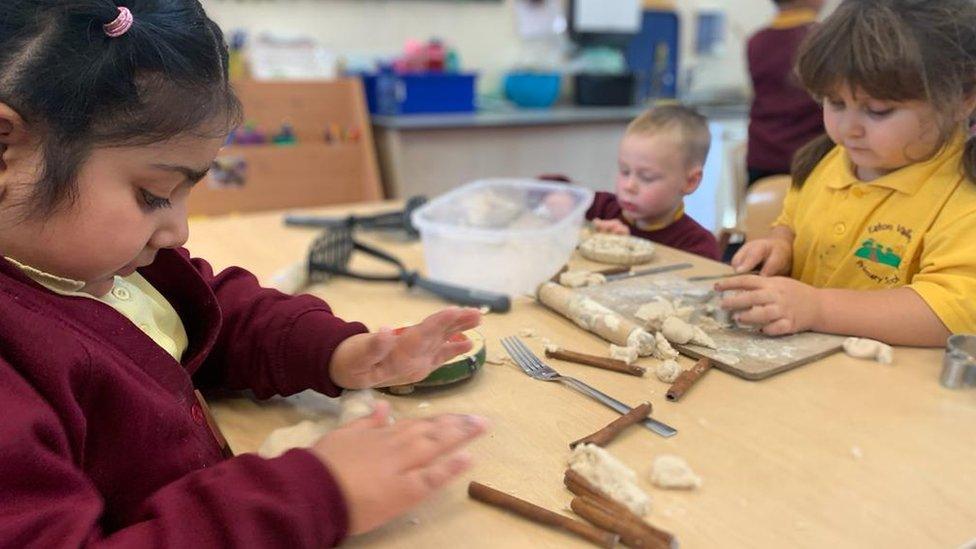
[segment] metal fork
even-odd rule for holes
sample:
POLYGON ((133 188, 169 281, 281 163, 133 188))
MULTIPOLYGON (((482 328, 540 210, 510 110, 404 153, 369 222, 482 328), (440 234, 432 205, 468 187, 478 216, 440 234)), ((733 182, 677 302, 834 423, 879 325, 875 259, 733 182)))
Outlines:
MULTIPOLYGON (((501 339, 502 345, 520 368, 532 378, 545 381, 557 381, 569 386, 590 397, 621 414, 629 412, 631 407, 574 378, 561 375, 542 361, 520 340, 515 335, 501 339)), ((649 417, 640 422, 646 428, 664 437, 669 437, 676 434, 678 430, 649 417)))

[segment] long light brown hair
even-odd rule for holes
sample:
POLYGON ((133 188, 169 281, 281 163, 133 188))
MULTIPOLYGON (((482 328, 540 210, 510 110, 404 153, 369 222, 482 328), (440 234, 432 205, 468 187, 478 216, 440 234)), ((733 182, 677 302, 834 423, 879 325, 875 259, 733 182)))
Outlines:
MULTIPOLYGON (((797 72, 802 83, 816 98, 821 99, 835 92, 841 85, 860 91, 877 100, 900 101, 923 101, 931 104, 937 114, 940 139, 933 156, 942 150, 960 126, 959 117, 964 114, 968 120, 974 113, 962 113, 966 100, 976 94, 976 3, 971 0, 844 0, 832 14, 808 36, 801 46, 797 62, 797 72)), ((825 134, 798 150, 792 161, 793 186, 801 187, 815 167, 835 145, 825 134)), ((965 146, 962 167, 966 176, 976 183, 976 140, 971 135, 965 146)))

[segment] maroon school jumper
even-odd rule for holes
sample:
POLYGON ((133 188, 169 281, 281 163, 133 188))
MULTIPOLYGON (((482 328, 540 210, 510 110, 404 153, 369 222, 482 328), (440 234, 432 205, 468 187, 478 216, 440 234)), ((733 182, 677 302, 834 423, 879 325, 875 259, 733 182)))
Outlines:
MULTIPOLYGON (((803 22, 804 17, 794 18, 802 24, 780 27, 775 20, 773 26, 760 30, 749 39, 747 46, 748 66, 754 89, 754 98, 751 106, 748 136, 747 167, 753 170, 789 174, 794 153, 812 139, 824 133, 822 109, 802 87, 794 71, 795 56, 800 43, 815 23, 815 13, 811 12, 810 18, 803 22)), ((791 17, 785 12, 776 19, 791 17)))
POLYGON ((618 219, 628 226, 631 235, 650 240, 674 248, 699 255, 714 260, 720 260, 720 253, 717 240, 713 234, 686 214, 681 216, 678 220, 660 229, 648 231, 639 229, 628 221, 623 215, 623 211, 614 193, 596 191, 593 203, 586 213, 587 220, 598 219, 618 219))
POLYGON ((293 297, 260 287, 252 274, 234 267, 215 275, 205 261, 189 260, 186 250, 161 250, 153 264, 138 271, 172 304, 186 327, 190 345, 179 363, 129 320, 107 304, 92 299, 57 295, 28 278, 14 265, 0 257, 0 547, 318 547, 338 544, 346 534, 348 517, 340 487, 319 460, 306 450, 294 450, 268 461, 250 453, 225 460, 194 397, 193 386, 251 390, 260 398, 290 394, 309 388, 334 396, 339 392, 327 373, 334 348, 349 336, 367 331, 362 324, 340 321, 325 303, 308 295, 293 297))

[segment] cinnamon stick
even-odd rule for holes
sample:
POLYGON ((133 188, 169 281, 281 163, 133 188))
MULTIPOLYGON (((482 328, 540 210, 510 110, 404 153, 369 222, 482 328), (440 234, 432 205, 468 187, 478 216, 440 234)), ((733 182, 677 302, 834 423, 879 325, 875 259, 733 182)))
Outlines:
POLYGON ((629 547, 662 549, 669 548, 673 539, 671 534, 657 529, 631 513, 619 514, 604 506, 601 500, 589 496, 580 496, 573 499, 571 503, 571 509, 578 515, 598 527, 619 534, 621 543, 629 547))
POLYGON ((614 439, 621 432, 627 427, 641 421, 649 416, 652 410, 652 405, 648 402, 643 402, 601 429, 590 435, 570 443, 571 450, 580 444, 589 443, 603 447, 614 439))
POLYGON ((619 517, 624 517, 629 521, 637 523, 670 545, 674 535, 656 528, 645 522, 643 518, 637 515, 624 505, 614 500, 574 470, 567 469, 564 476, 564 483, 573 494, 581 498, 588 498, 592 500, 610 514, 619 517))
POLYGON ((668 390, 666 394, 667 401, 677 401, 712 367, 712 363, 710 359, 703 357, 697 361, 693 367, 681 373, 668 390))
POLYGON ((468 491, 469 497, 487 504, 512 512, 537 523, 556 527, 565 530, 585 539, 601 547, 612 548, 619 539, 619 535, 596 527, 590 524, 564 516, 484 485, 473 481, 469 483, 468 491))
POLYGON ((576 352, 562 349, 559 349, 554 351, 546 350, 546 357, 561 360, 587 365, 609 370, 637 376, 643 376, 646 371, 645 368, 634 365, 628 365, 625 361, 610 358, 576 352))

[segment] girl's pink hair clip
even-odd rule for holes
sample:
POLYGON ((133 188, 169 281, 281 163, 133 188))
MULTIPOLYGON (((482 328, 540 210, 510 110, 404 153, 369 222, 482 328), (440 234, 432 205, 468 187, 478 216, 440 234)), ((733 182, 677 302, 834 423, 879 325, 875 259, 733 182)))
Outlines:
POLYGON ((116 38, 125 34, 131 27, 133 23, 133 16, 130 10, 125 7, 118 7, 119 14, 116 19, 109 23, 103 25, 103 29, 106 35, 111 38, 116 38))

